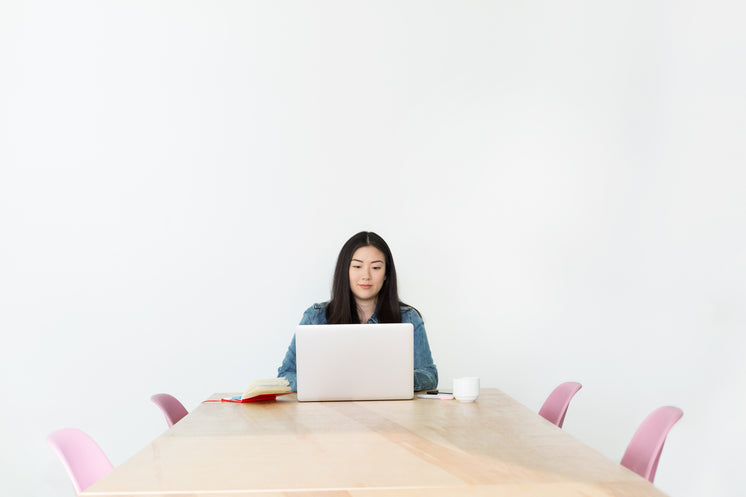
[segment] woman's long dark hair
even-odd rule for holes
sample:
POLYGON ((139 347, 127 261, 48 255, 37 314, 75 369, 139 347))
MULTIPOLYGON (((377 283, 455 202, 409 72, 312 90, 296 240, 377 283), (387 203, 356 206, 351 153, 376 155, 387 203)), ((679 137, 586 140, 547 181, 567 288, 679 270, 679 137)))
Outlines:
POLYGON ((334 273, 331 299, 326 310, 327 324, 355 324, 360 323, 356 302, 351 291, 349 277, 349 270, 353 254, 361 247, 371 246, 376 248, 384 254, 385 262, 385 278, 381 289, 377 297, 377 313, 378 321, 382 323, 401 323, 401 313, 400 306, 404 304, 398 298, 396 270, 391 252, 385 241, 377 233, 363 231, 352 236, 343 246, 338 257, 334 273))

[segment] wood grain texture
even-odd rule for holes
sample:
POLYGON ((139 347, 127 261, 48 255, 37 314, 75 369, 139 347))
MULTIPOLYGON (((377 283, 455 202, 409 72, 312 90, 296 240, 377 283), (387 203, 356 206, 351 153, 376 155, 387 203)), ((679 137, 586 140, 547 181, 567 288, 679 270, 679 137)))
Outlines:
POLYGON ((260 496, 415 496, 522 496, 659 497, 664 495, 649 482, 583 444, 497 389, 484 389, 475 403, 428 399, 370 402, 298 402, 293 394, 272 401, 246 404, 204 403, 146 447, 84 492, 82 496, 123 495, 158 496, 198 495, 205 497, 233 495, 260 496))

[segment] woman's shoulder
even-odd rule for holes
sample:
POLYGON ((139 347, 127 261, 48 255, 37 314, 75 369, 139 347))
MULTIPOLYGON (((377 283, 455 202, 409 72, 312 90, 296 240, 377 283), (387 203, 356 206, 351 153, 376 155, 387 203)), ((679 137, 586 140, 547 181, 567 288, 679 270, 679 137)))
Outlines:
POLYGON ((316 303, 311 306, 304 312, 301 324, 326 324, 326 309, 328 305, 328 302, 323 302, 321 303, 316 303))
POLYGON ((400 309, 402 322, 414 322, 417 320, 422 321, 422 317, 418 310, 410 305, 404 304, 400 304, 400 309))

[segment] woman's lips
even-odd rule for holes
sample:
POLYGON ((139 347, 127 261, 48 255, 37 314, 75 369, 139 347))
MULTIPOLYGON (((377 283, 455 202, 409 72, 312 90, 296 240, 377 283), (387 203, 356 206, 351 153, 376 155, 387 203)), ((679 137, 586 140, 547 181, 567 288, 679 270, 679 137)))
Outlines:
POLYGON ((373 286, 371 285, 360 284, 359 287, 366 290, 371 288, 373 286))

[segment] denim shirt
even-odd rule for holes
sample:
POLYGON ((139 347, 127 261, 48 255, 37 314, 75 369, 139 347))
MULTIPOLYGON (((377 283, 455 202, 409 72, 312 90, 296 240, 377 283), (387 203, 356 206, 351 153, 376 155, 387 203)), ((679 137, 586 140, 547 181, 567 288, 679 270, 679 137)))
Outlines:
MULTIPOLYGON (((414 308, 407 306, 401 306, 401 323, 412 323, 414 327, 414 390, 417 391, 437 388, 438 376, 437 369, 433 361, 423 321, 420 315, 414 308)), ((284 377, 289 381, 292 392, 297 390, 296 375, 296 351, 295 336, 293 336, 285 357, 278 371, 278 377, 284 377)), ((328 302, 315 304, 305 311, 299 325, 311 325, 326 324, 326 309, 328 302)), ((378 316, 374 313, 367 323, 378 323, 378 316)))

